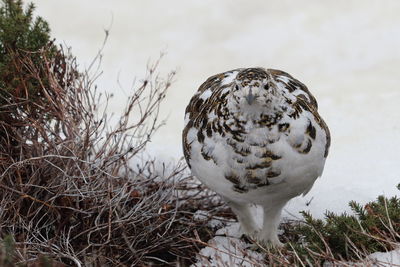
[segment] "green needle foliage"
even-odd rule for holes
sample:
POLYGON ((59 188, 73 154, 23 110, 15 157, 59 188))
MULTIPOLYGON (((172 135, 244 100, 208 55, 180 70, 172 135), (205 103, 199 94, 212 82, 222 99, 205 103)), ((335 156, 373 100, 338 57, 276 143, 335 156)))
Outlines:
MULTIPOLYGON (((46 21, 39 17, 34 18, 33 14, 35 7, 32 3, 24 10, 22 0, 2 0, 2 6, 0 9, 0 79, 1 97, 3 98, 0 103, 3 104, 11 95, 18 98, 33 98, 41 96, 40 87, 37 83, 37 79, 31 76, 31 70, 27 69, 24 63, 19 58, 28 56, 39 69, 45 68, 44 63, 43 56, 39 51, 47 46, 53 46, 50 42, 50 29, 46 21)), ((48 49, 48 58, 54 56, 56 50, 54 46, 53 49, 48 49)))
POLYGON ((380 195, 375 201, 370 202, 363 206, 353 200, 349 204, 353 214, 341 213, 343 214, 336 214, 332 212, 326 212, 325 216, 325 220, 316 219, 308 212, 301 212, 306 222, 295 225, 289 232, 289 236, 295 236, 287 247, 289 250, 293 249, 304 259, 315 258, 315 255, 326 257, 333 259, 358 260, 365 255, 380 251, 382 252, 394 249, 400 240, 400 199, 396 196, 389 198, 380 195))
POLYGON ((21 154, 27 154, 26 150, 27 146, 26 139, 32 138, 36 141, 40 141, 38 132, 27 122, 27 118, 37 121, 41 120, 52 121, 55 114, 49 111, 54 103, 53 99, 66 94, 71 83, 77 79, 77 71, 65 68, 70 68, 66 63, 65 53, 50 40, 50 29, 48 23, 39 17, 34 17, 35 5, 29 4, 25 9, 22 0, 1 0, 0 13, 0 142, 2 146, 0 150, 0 156, 7 157, 13 161, 19 159, 21 154), (50 82, 48 73, 53 73, 55 78, 50 82))
POLYGON ((40 102, 44 99, 43 90, 48 83, 46 79, 40 79, 45 77, 46 64, 44 58, 55 53, 55 48, 49 49, 42 49, 50 45, 49 33, 50 31, 48 24, 41 18, 34 18, 33 14, 35 7, 31 3, 24 11, 23 2, 20 0, 2 0, 0 11, 0 124, 1 122, 0 133, 1 143, 5 144, 6 151, 14 158, 21 152, 20 141, 13 137, 16 134, 22 136, 26 135, 24 116, 20 116, 21 112, 26 113, 27 109, 33 118, 38 113, 43 112, 43 108, 39 108, 38 104, 42 107, 40 102), (41 50, 47 51, 44 55, 41 50), (39 84, 40 80, 44 84, 39 84))
POLYGON ((8 235, 2 240, 0 238, 0 266, 13 266, 14 257, 15 251, 15 244, 13 239, 12 236, 8 235))

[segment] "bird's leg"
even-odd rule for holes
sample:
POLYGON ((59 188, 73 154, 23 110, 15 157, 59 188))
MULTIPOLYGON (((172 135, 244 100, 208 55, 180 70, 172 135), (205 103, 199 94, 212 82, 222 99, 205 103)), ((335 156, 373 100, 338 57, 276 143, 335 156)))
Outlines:
POLYGON ((286 202, 281 203, 275 203, 267 206, 263 206, 264 213, 263 220, 263 226, 259 236, 260 241, 266 245, 279 246, 284 245, 279 241, 278 234, 278 228, 280 220, 281 212, 286 202))
POLYGON ((227 200, 228 205, 230 206, 232 210, 236 215, 241 226, 243 233, 247 235, 252 238, 256 237, 254 236, 259 230, 254 220, 250 210, 250 205, 246 203, 240 203, 227 200))

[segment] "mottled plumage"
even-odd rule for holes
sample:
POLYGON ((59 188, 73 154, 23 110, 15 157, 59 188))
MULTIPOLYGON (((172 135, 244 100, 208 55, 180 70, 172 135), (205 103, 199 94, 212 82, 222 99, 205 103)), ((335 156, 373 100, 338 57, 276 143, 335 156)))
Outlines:
POLYGON ((242 68, 215 75, 206 80, 200 87, 186 108, 185 125, 183 132, 183 147, 185 158, 194 175, 206 185, 224 198, 237 216, 245 233, 265 242, 280 244, 277 234, 277 229, 282 208, 291 198, 308 192, 316 179, 322 174, 330 143, 330 134, 327 126, 318 113, 316 100, 306 86, 287 73, 278 70, 258 68, 242 68), (249 205, 253 203, 262 206, 264 210, 264 222, 262 228, 258 229, 249 211, 249 205))

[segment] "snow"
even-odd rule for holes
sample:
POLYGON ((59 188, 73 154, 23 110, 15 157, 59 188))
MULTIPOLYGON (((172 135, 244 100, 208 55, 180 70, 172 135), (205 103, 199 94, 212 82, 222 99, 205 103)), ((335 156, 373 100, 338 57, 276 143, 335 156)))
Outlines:
POLYGON ((384 253, 382 252, 377 252, 372 254, 368 256, 368 259, 372 260, 373 264, 373 266, 400 266, 400 248, 395 250, 384 253))
POLYGON ((198 256, 198 262, 191 267, 210 266, 263 266, 262 263, 264 259, 264 255, 248 248, 248 244, 240 240, 239 223, 232 223, 228 226, 220 229, 216 232, 216 237, 209 241, 207 246, 201 250, 198 256))
MULTIPOLYGON (((343 262, 343 264, 341 265, 347 266, 362 267, 366 266, 375 267, 391 267, 400 266, 400 249, 394 249, 396 250, 385 252, 379 252, 373 253, 368 256, 364 258, 362 262, 343 262)), ((331 267, 338 266, 338 265, 331 262, 325 262, 323 266, 326 267, 331 267)))

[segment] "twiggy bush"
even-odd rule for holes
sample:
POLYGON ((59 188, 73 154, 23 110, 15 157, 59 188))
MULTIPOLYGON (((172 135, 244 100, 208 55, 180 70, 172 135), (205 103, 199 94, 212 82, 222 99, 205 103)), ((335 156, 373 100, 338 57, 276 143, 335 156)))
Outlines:
MULTIPOLYGON (((207 209, 220 205, 203 200, 209 195, 192 195, 202 190, 189 178, 184 177, 184 164, 180 162, 168 168, 159 167, 154 160, 143 160, 142 153, 153 134, 162 123, 158 118, 159 107, 174 77, 174 72, 163 79, 157 75, 158 62, 149 67, 145 78, 137 84, 127 101, 125 110, 112 126, 106 108, 109 97, 98 92, 94 82, 99 73, 91 70, 78 73, 75 59, 69 52, 48 42, 48 25, 42 20, 32 20, 32 5, 24 13, 21 1, 8 0, 0 10, 0 26, 11 25, 13 20, 29 24, 14 32, 8 27, 8 34, 16 34, 17 45, 10 48, 6 40, 1 35, 0 102, 0 240, 1 244, 13 244, 13 253, 7 253, 9 246, 1 246, 0 259, 10 265, 52 265, 53 259, 68 266, 167 265, 181 261, 189 263, 195 261, 195 252, 199 249, 193 239, 195 230, 206 239, 212 235, 205 222, 199 223, 192 220, 193 212, 200 208, 207 209), (38 46, 28 47, 37 34, 38 46)), ((100 56, 94 61, 99 63, 100 56)))
MULTIPOLYGON (((49 85, 40 88, 46 97, 45 102, 25 99, 23 104, 36 105, 35 111, 20 105, 21 99, 9 95, 7 104, 16 106, 16 112, 11 115, 22 124, 15 125, 3 120, 0 124, 7 124, 7 137, 1 139, 0 184, 0 232, 3 239, 7 234, 14 237, 16 250, 14 257, 15 262, 26 263, 35 259, 40 255, 46 255, 70 265, 91 264, 97 266, 124 264, 143 264, 151 262, 165 265, 180 258, 192 261, 197 247, 191 240, 195 228, 202 231, 192 220, 192 213, 202 205, 199 198, 183 201, 188 198, 185 192, 190 186, 189 180, 183 178, 184 165, 179 163, 171 168, 157 168, 153 160, 142 161, 140 155, 154 132, 160 125, 158 118, 158 110, 173 77, 173 73, 161 80, 155 73, 157 64, 149 68, 148 74, 128 99, 126 108, 115 127, 110 126, 107 112, 98 110, 103 99, 93 86, 93 82, 87 74, 74 75, 68 83, 62 83, 76 68, 74 59, 63 53, 66 68, 59 72, 43 53, 46 66, 46 78, 49 85), (16 147, 20 154, 10 154, 16 147), (9 139, 15 140, 11 145, 9 139), (43 108, 43 112, 36 111, 43 108)), ((20 61, 24 63, 41 86, 43 76, 39 76, 34 62, 28 57, 19 57, 20 61)))

